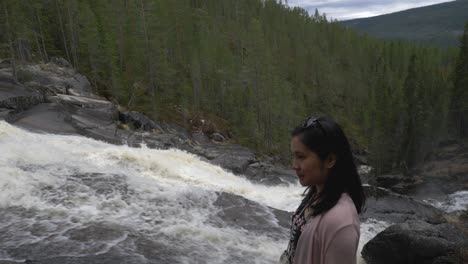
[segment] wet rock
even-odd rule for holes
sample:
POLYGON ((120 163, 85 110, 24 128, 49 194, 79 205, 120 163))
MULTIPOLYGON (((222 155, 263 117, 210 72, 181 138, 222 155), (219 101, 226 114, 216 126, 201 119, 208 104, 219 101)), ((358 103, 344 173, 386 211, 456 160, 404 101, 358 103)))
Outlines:
POLYGON ((74 69, 66 67, 60 67, 53 63, 44 64, 24 65, 18 67, 18 78, 20 82, 26 85, 33 86, 33 85, 47 87, 52 87, 63 94, 73 94, 83 96, 91 96, 91 85, 86 77, 76 72, 74 69))
POLYGON ((458 140, 450 140, 440 143, 438 148, 428 155, 423 163, 414 168, 411 172, 414 176, 422 180, 411 192, 412 195, 419 197, 423 200, 428 194, 433 195, 444 195, 451 194, 457 191, 464 190, 468 190, 468 141, 458 140))
POLYGON ((62 58, 54 57, 52 57, 51 60, 51 62, 61 67, 72 67, 72 66, 69 62, 62 58))
POLYGON ((221 142, 226 140, 224 136, 222 134, 218 133, 213 133, 212 136, 213 140, 218 141, 216 142, 221 142))
POLYGON ((353 156, 356 162, 356 164, 361 165, 368 165, 368 160, 366 155, 362 154, 357 154, 353 153, 353 156))
POLYGON ((9 59, 0 59, 0 68, 11 67, 11 60, 9 59))
POLYGON ((0 108, 3 112, 10 111, 13 113, 17 113, 28 109, 40 103, 45 102, 45 99, 42 94, 38 91, 21 85, 14 82, 11 76, 4 72, 0 70, 0 108))
POLYGON ((121 139, 117 137, 116 130, 115 117, 117 113, 116 107, 108 101, 85 97, 64 95, 56 95, 48 98, 50 103, 38 105, 31 109, 22 113, 12 122, 18 126, 36 131, 64 134, 80 134, 94 138, 118 144, 121 144, 121 139))
POLYGON ((3 108, 15 110, 16 112, 20 112, 28 109, 36 105, 45 101, 43 97, 39 94, 33 94, 35 95, 25 96, 17 96, 5 99, 1 101, 0 102, 0 108, 3 108))
POLYGON ((150 131, 154 129, 161 130, 163 129, 158 125, 155 122, 145 115, 141 113, 133 111, 127 111, 125 112, 119 112, 119 119, 122 123, 130 125, 133 129, 141 130, 146 131, 150 131))
POLYGON ((191 136, 193 141, 200 145, 207 145, 211 144, 211 140, 201 131, 196 131, 198 132, 193 132, 191 136))
POLYGON ((389 190, 382 188, 366 185, 364 189, 367 198, 365 210, 361 216, 364 219, 371 218, 385 221, 393 223, 401 223, 410 220, 421 220, 432 223, 440 223, 445 221, 442 218, 443 212, 437 209, 432 206, 407 196, 394 193, 389 190))
POLYGON ((278 165, 274 165, 268 162, 255 162, 257 163, 250 164, 246 170, 245 175, 248 179, 253 181, 259 183, 267 185, 286 185, 292 183, 297 183, 297 177, 292 169, 284 168, 278 165))
POLYGON ((375 185, 381 187, 390 189, 395 192, 402 194, 407 194, 419 183, 419 179, 411 175, 405 175, 401 173, 395 174, 377 175, 370 178, 370 182, 375 185))
POLYGON ((243 228, 251 232, 257 233, 260 235, 266 235, 280 238, 284 238, 287 234, 291 219, 291 215, 290 213, 264 206, 252 201, 246 199, 241 196, 227 193, 220 193, 214 205, 220 207, 220 210, 213 219, 213 224, 220 226, 225 225, 238 228, 243 228))
POLYGON ((454 226, 446 223, 436 225, 416 220, 391 226, 379 234, 366 244, 361 253, 368 264, 390 264, 399 263, 403 264, 408 263, 428 264, 445 263, 447 264, 466 263, 467 259, 466 253, 468 249, 468 237, 466 231, 461 230, 454 226))
POLYGON ((222 145, 220 146, 212 146, 205 149, 208 159, 212 158, 211 162, 222 167, 231 171, 237 174, 243 174, 249 164, 253 163, 255 160, 255 156, 253 152, 247 148, 237 145, 222 145))
POLYGON ((16 115, 12 123, 20 127, 28 129, 34 131, 51 133, 58 134, 77 134, 78 130, 70 124, 70 116, 67 112, 63 111, 62 107, 54 103, 44 103, 36 106, 20 114, 16 115))

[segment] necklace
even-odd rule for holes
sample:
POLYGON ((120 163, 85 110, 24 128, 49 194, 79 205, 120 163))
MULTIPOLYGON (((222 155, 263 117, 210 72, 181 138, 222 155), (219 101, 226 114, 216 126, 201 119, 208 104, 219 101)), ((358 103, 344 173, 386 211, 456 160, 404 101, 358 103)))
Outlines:
POLYGON ((313 217, 313 209, 310 207, 315 204, 315 200, 318 194, 314 193, 312 194, 308 194, 303 200, 296 211, 296 213, 292 216, 292 220, 290 234, 290 240, 286 252, 289 262, 289 263, 293 263, 293 259, 297 243, 302 232, 302 229, 309 219, 313 217))

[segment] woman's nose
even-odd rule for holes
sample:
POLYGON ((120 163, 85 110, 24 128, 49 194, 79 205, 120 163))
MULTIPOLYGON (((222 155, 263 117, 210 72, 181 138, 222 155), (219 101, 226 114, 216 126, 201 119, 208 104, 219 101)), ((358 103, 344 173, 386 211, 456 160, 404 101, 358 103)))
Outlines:
POLYGON ((297 162, 295 161, 297 160, 293 160, 292 163, 292 169, 295 170, 299 170, 299 167, 297 162))

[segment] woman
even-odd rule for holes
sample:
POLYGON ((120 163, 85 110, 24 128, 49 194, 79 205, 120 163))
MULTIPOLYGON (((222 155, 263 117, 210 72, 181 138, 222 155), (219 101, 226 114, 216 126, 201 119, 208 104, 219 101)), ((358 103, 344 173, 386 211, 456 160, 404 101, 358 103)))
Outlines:
POLYGON ((305 192, 305 197, 293 216, 290 239, 288 247, 281 257, 281 263, 307 264, 356 264, 356 255, 360 234, 358 213, 360 213, 365 201, 365 197, 362 186, 353 158, 349 142, 339 125, 330 118, 321 117, 319 118, 309 118, 292 132, 291 149, 293 156, 293 167, 299 179, 300 184, 308 187, 305 192))

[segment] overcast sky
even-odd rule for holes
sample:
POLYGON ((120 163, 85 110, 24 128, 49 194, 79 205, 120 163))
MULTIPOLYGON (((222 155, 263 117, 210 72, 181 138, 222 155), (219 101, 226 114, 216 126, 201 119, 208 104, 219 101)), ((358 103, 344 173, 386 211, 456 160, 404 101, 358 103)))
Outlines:
POLYGON ((446 0, 288 0, 289 6, 298 6, 308 10, 312 15, 317 7, 320 13, 327 13, 327 18, 331 18, 341 20, 374 16, 408 9, 418 7, 430 5, 445 2, 451 2, 446 0))

